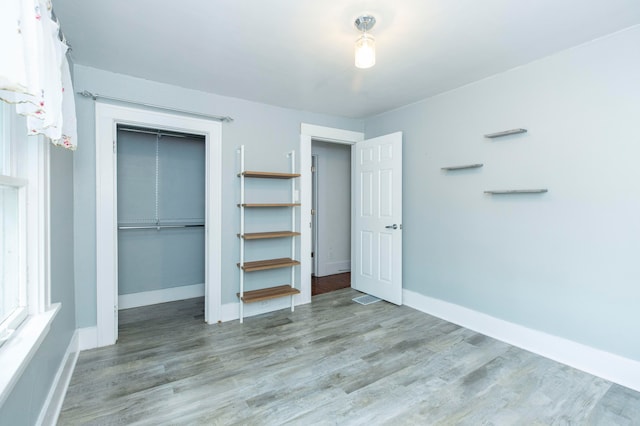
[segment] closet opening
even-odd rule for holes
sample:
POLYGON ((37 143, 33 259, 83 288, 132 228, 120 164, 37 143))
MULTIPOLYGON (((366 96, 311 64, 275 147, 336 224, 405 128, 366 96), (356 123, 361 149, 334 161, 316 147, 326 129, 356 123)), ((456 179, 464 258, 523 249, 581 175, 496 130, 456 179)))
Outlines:
POLYGON ((312 296, 350 287, 351 281, 351 146, 339 143, 312 140, 311 146, 312 156, 312 211, 311 221, 312 235, 311 292, 312 296))
POLYGON ((119 326, 145 320, 170 320, 178 311, 204 322, 205 268, 206 166, 206 151, 205 136, 137 126, 117 124, 116 145, 117 285, 118 308, 120 315, 119 326))

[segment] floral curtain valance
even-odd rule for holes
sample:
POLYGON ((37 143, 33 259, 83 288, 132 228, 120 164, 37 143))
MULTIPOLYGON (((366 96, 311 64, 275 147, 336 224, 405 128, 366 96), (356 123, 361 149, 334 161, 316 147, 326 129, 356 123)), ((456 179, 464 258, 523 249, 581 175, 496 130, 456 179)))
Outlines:
POLYGON ((66 53, 68 48, 65 42, 60 40, 59 24, 52 18, 52 5, 50 0, 1 0, 0 5, 0 93, 0 99, 16 105, 17 112, 27 117, 28 134, 33 135, 42 134, 49 138, 53 144, 60 145, 70 149, 75 149, 77 145, 77 137, 74 95, 66 53))

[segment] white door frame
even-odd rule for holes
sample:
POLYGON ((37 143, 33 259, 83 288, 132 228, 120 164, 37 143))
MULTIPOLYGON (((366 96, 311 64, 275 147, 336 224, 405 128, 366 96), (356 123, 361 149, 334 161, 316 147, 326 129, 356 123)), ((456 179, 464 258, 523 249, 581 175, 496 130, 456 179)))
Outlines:
MULTIPOLYGON (((351 145, 364 140, 364 133, 301 123, 300 156, 300 193, 301 211, 300 215, 301 231, 300 241, 301 245, 300 254, 301 303, 311 303, 311 207, 312 181, 311 177, 312 147, 312 140, 351 145)), ((354 259, 352 243, 352 262, 354 259)), ((352 206, 352 223, 353 221, 353 204, 352 206)), ((352 225, 352 240, 354 228, 352 225)))
POLYGON ((319 246, 318 237, 318 183, 317 179, 318 175, 318 156, 312 154, 312 165, 315 169, 311 172, 312 178, 312 210, 315 210, 311 218, 312 224, 311 228, 312 234, 312 251, 313 255, 311 260, 312 268, 311 266, 312 275, 317 276, 318 274, 318 248, 319 246))
POLYGON ((206 169, 205 246, 205 322, 216 323, 221 319, 221 175, 222 166, 221 155, 222 127, 220 122, 187 116, 104 103, 95 102, 96 132, 96 277, 97 347, 114 344, 117 339, 117 312, 118 306, 117 267, 117 171, 115 150, 117 124, 126 124, 201 135, 205 136, 206 169))

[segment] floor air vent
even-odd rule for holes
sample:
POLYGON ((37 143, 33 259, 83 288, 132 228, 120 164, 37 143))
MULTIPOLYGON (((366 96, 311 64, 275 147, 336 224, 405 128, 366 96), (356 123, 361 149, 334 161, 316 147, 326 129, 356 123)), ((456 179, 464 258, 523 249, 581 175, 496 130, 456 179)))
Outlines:
POLYGON ((364 295, 351 299, 355 302, 364 305, 366 305, 374 303, 380 301, 381 299, 374 296, 368 295, 364 295))

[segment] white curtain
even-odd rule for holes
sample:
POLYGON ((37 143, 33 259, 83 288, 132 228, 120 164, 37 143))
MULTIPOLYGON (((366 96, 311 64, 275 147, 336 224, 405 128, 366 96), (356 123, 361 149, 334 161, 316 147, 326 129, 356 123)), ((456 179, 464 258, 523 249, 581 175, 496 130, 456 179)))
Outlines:
POLYGON ((42 134, 49 138, 53 144, 72 149, 77 148, 77 134, 74 95, 66 53, 68 48, 65 42, 59 39, 59 25, 52 17, 52 6, 50 0, 1 0, 0 5, 0 69, 0 99, 16 105, 17 112, 27 117, 27 130, 30 135, 42 134))

